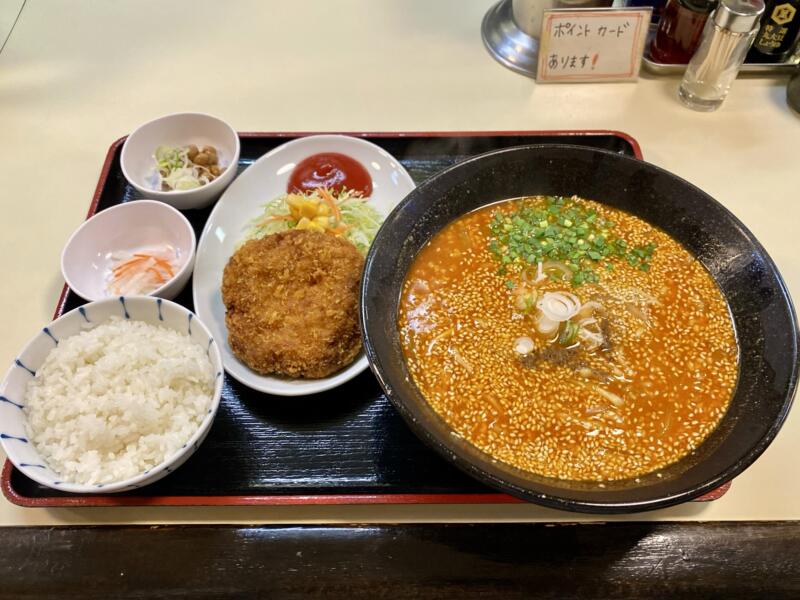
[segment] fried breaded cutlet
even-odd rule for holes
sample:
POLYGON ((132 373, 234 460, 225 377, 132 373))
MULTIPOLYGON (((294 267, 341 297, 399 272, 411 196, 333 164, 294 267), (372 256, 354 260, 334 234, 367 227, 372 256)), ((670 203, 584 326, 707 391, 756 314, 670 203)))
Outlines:
POLYGON ((276 374, 299 378, 322 378, 334 373, 352 362, 362 348, 358 319, 358 295, 364 259, 352 243, 341 238, 325 233, 308 230, 289 230, 246 242, 231 257, 223 273, 222 296, 225 305, 229 344, 236 356, 250 368, 262 374, 276 374))

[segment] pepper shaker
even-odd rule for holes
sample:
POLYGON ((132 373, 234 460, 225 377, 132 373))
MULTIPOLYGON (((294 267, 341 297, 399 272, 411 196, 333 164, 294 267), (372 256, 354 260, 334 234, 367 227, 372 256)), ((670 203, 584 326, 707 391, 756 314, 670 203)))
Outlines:
POLYGON ((700 111, 714 111, 722 105, 759 29, 759 20, 764 10, 764 0, 722 0, 706 24, 700 45, 689 63, 678 93, 680 99, 687 107, 700 111))

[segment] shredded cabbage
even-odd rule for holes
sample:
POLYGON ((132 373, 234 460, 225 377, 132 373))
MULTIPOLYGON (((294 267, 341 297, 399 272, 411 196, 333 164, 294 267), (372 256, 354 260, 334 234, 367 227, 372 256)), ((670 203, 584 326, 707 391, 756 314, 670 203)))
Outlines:
MULTIPOLYGON (((341 222, 348 227, 344 232, 337 234, 354 244, 361 254, 366 254, 382 222, 383 218, 368 200, 349 190, 344 190, 337 196, 332 198, 341 214, 341 222)), ((299 194, 284 194, 265 204, 262 214, 249 222, 240 245, 251 239, 259 239, 267 235, 296 228, 299 221, 293 218, 287 200, 291 197, 297 197, 299 194)), ((308 199, 321 202, 319 191, 315 190, 303 196, 308 199)))

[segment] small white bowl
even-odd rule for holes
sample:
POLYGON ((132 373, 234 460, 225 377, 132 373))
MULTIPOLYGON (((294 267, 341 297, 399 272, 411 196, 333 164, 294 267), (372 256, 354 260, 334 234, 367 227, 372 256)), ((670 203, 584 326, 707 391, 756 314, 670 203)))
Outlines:
POLYGON ((164 202, 181 210, 203 208, 213 203, 236 176, 240 150, 240 142, 237 132, 227 123, 215 117, 200 113, 176 113, 164 116, 144 124, 129 135, 123 146, 121 154, 121 169, 128 182, 143 195, 164 202), (226 167, 224 172, 210 183, 190 190, 164 191, 155 188, 154 179, 156 165, 154 157, 156 148, 161 145, 184 146, 191 144, 198 146, 209 145, 216 148, 221 166, 226 167))
POLYGON ((88 304, 67 313, 47 326, 26 345, 7 373, 0 387, 0 442, 9 459, 24 474, 40 484, 62 491, 78 493, 118 492, 133 489, 159 480, 185 462, 201 444, 209 431, 219 406, 223 382, 221 357, 218 346, 203 323, 185 308, 172 302, 145 296, 133 296, 122 298, 114 298, 88 304), (215 374, 215 387, 207 412, 198 428, 182 448, 155 467, 132 478, 109 484, 88 485, 66 482, 46 464, 28 438, 26 427, 26 415, 23 409, 27 384, 59 341, 106 321, 113 315, 163 326, 189 335, 193 341, 207 351, 215 374))
POLYGON ((196 237, 191 223, 176 209, 163 203, 152 200, 137 200, 112 207, 98 213, 86 221, 71 235, 62 252, 61 259, 62 274, 70 288, 85 300, 96 301, 113 296, 106 288, 108 274, 113 265, 112 254, 119 252, 133 253, 142 248, 169 244, 177 251, 180 262, 179 270, 172 278, 148 295, 169 299, 176 297, 186 285, 192 273, 195 257, 196 237))

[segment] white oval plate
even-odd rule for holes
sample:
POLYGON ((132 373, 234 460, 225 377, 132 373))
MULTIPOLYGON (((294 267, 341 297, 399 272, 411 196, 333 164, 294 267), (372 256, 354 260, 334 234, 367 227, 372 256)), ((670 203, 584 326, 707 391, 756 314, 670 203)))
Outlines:
POLYGON ((237 359, 230 348, 225 321, 225 308, 220 294, 223 271, 239 240, 243 237, 248 223, 262 212, 265 203, 286 192, 289 177, 295 165, 306 157, 323 152, 338 152, 352 157, 367 169, 372 179, 373 191, 370 202, 385 217, 416 185, 400 162, 380 147, 359 138, 337 135, 320 135, 296 139, 271 150, 243 172, 226 190, 208 218, 197 249, 193 283, 193 300, 196 314, 206 325, 219 344, 225 369, 231 376, 250 388, 267 393, 285 396, 307 395, 331 389, 353 378, 369 366, 363 350, 349 366, 329 377, 318 379, 295 379, 259 375, 237 359))

